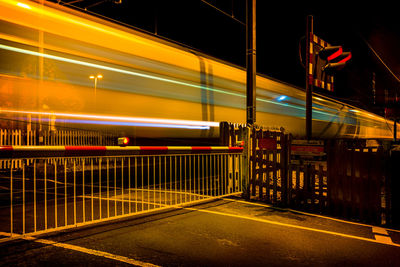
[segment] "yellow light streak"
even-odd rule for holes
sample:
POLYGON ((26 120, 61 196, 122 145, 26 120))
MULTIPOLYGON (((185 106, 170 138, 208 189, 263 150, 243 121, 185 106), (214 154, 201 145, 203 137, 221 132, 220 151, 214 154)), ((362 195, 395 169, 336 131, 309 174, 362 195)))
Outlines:
MULTIPOLYGON (((169 44, 148 38, 131 30, 120 27, 111 27, 109 23, 101 23, 97 20, 95 21, 89 16, 85 15, 79 16, 65 12, 65 8, 56 6, 50 7, 45 6, 32 2, 26 2, 30 4, 31 9, 28 16, 22 15, 15 20, 15 15, 13 12, 12 16, 2 18, 29 27, 34 27, 55 34, 60 34, 60 30, 68 33, 72 39, 81 40, 97 45, 99 44, 98 40, 104 39, 103 45, 106 47, 112 47, 126 53, 132 54, 133 50, 141 56, 145 55, 149 58, 170 64, 172 64, 199 72, 198 59, 193 54, 169 44)), ((214 71, 220 72, 225 74, 229 73, 229 79, 242 82, 243 78, 243 71, 213 60, 214 71)), ((12 6, 16 6, 18 2, 23 3, 26 1, 20 0, 2 0, 0 4, 5 6, 4 10, 5 12, 7 7, 10 11, 14 11, 12 6)))
MULTIPOLYGON (((134 76, 156 80, 190 87, 204 89, 200 85, 161 77, 156 76, 122 69, 88 62, 85 61, 72 59, 53 55, 49 54, 41 53, 29 50, 13 47, 8 46, 0 44, 0 49, 3 49, 15 52, 46 58, 65 62, 89 67, 92 67, 108 71, 134 76)), ((245 94, 236 93, 234 92, 230 92, 226 90, 211 88, 204 88, 207 90, 227 94, 244 98, 245 94)))
POLYGON ((195 126, 201 126, 218 127, 220 123, 209 121, 194 121, 186 120, 164 119, 155 118, 133 117, 110 116, 104 115, 82 114, 67 113, 47 112, 26 111, 22 110, 10 110, 0 109, 0 113, 4 112, 5 113, 31 114, 37 115, 52 116, 66 117, 73 118, 80 118, 100 120, 122 121, 127 122, 153 123, 164 124, 186 125, 195 126))

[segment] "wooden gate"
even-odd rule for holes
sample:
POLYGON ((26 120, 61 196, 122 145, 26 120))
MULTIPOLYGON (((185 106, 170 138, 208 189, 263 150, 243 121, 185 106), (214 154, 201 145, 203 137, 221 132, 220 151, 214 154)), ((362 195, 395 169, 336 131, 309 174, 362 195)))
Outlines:
POLYGON ((250 195, 271 204, 278 205, 285 205, 287 202, 287 182, 288 150, 287 146, 290 138, 281 131, 272 131, 259 128, 253 128, 250 137, 251 150, 250 155, 250 195))
MULTIPOLYGON (((282 130, 272 130, 256 126, 250 130, 249 141, 249 179, 248 197, 276 205, 286 205, 288 201, 288 186, 287 181, 288 159, 288 155, 290 140, 290 136, 282 130)), ((223 122, 220 126, 221 145, 242 145, 245 140, 245 126, 237 124, 230 124, 223 122)))
MULTIPOLYGON (((262 201, 279 206, 287 206, 316 213, 320 213, 376 224, 389 224, 391 219, 391 201, 388 169, 386 161, 390 160, 389 151, 382 146, 374 147, 366 147, 366 140, 325 140, 323 149, 325 157, 320 159, 302 160, 297 161, 292 159, 294 142, 291 136, 279 130, 271 130, 259 127, 246 130, 246 126, 221 123, 221 145, 240 145, 248 137, 248 161, 244 160, 243 164, 248 164, 248 192, 245 197, 262 201), (250 134, 245 132, 250 130, 250 134)), ((245 165, 241 170, 246 170, 245 165)))

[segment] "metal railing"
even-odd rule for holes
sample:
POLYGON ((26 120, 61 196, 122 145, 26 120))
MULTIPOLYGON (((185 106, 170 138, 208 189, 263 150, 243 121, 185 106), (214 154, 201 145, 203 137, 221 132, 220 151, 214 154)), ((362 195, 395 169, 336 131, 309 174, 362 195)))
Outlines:
MULTIPOLYGON (((10 154, 11 147, 4 147, 0 151, 0 157, 8 157, 9 168, 0 172, 0 232, 6 233, 11 237, 15 234, 41 233, 103 221, 185 204, 234 193, 242 192, 241 172, 242 150, 231 150, 227 148, 196 150, 185 148, 172 148, 161 150, 144 148, 137 149, 138 153, 129 155, 108 155, 114 151, 107 148, 107 155, 76 156, 70 157, 48 157, 49 153, 57 153, 63 147, 54 147, 49 150, 39 148, 32 153, 32 147, 25 151, 36 157, 22 158, 24 154, 10 154), (23 163, 15 165, 17 161, 23 163)), ((115 147, 115 153, 127 153, 128 148, 115 147)))

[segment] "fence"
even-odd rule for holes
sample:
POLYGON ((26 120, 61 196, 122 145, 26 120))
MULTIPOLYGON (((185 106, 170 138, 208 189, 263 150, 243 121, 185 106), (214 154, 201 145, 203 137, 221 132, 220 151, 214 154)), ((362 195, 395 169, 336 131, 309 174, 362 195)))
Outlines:
POLYGON ((0 172, 0 215, 7 218, 0 223, 0 231, 21 234, 44 232, 77 226, 185 204, 235 193, 245 192, 247 197, 264 201, 273 205, 286 206, 377 224, 389 224, 394 213, 391 202, 390 184, 394 184, 395 177, 388 174, 386 160, 392 158, 383 147, 367 148, 361 143, 350 146, 343 140, 329 140, 323 148, 328 157, 319 159, 293 160, 292 137, 280 130, 271 130, 256 127, 250 131, 244 126, 222 123, 221 128, 221 147, 119 147, 9 146, 0 147, 0 161, 5 162, 4 167, 0 172), (234 146, 244 142, 244 148, 234 146))
POLYGON ((1 218, 0 231, 12 234, 40 233, 88 224, 185 204, 225 195, 241 192, 241 173, 242 157, 240 148, 218 147, 118 147, 54 147, 45 149, 41 147, 3 147, 0 151, 0 155, 8 160, 11 166, 8 170, 0 172, 0 214, 1 218), (16 167, 13 163, 17 160, 22 160, 22 167, 16 167), (28 153, 32 158, 21 158, 28 153))
POLYGON ((327 211, 328 199, 328 183, 327 168, 326 164, 313 163, 313 164, 289 164, 288 187, 288 205, 295 208, 301 209, 305 209, 319 213, 323 213, 327 211))
POLYGON ((249 178, 248 197, 253 198, 277 205, 286 205, 288 194, 287 185, 288 157, 288 151, 290 143, 290 136, 279 130, 271 130, 264 128, 255 126, 250 130, 246 130, 245 126, 237 124, 230 124, 223 122, 220 126, 221 145, 225 145, 242 144, 248 137, 249 169, 249 178))
MULTIPOLYGON (((0 146, 35 146, 39 145, 50 146, 78 146, 76 145, 85 146, 114 145, 116 143, 117 137, 110 134, 106 135, 100 132, 80 130, 59 130, 55 131, 45 130, 41 131, 37 130, 5 129, 0 129, 0 146)), ((0 160, 0 170, 10 168, 11 161, 0 160)), ((14 167, 22 167, 22 160, 14 161, 14 167)))
POLYGON ((67 145, 71 146, 76 145, 88 146, 105 145, 115 145, 118 137, 111 134, 106 134, 101 132, 84 130, 41 130, 43 131, 35 130, 7 129, 0 129, 0 146, 9 145, 15 146, 20 145, 32 146, 41 145, 49 146, 50 145, 67 145))
POLYGON ((221 144, 232 144, 248 140, 249 167, 248 176, 249 184, 247 197, 263 201, 277 206, 288 206, 313 212, 322 213, 375 224, 389 224, 395 212, 391 207, 391 197, 396 194, 391 193, 390 184, 394 184, 395 177, 390 173, 386 162, 390 160, 389 149, 385 149, 381 146, 367 148, 364 140, 338 140, 318 141, 324 145, 317 147, 307 147, 309 143, 304 140, 306 152, 299 161, 295 156, 292 137, 281 130, 271 130, 256 126, 251 131, 240 125, 222 123, 220 127, 221 133, 221 144), (321 149, 323 153, 312 154, 315 149, 321 149))
POLYGON ((385 224, 390 218, 390 190, 389 183, 391 178, 385 163, 391 158, 382 146, 376 147, 355 147, 349 146, 344 142, 338 141, 329 143, 327 148, 328 152, 329 180, 328 188, 329 202, 329 210, 331 214, 338 215, 349 218, 370 222, 376 224, 385 224))

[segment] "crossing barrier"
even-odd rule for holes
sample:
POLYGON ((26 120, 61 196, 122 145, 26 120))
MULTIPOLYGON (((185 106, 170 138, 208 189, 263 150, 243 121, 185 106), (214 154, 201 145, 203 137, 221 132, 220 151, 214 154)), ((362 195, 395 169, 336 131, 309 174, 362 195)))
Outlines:
POLYGON ((211 198, 241 193, 241 183, 242 149, 237 147, 156 147, 58 146, 47 147, 39 146, 1 146, 0 151, 0 158, 9 163, 7 170, 0 171, 0 214, 2 218, 0 225, 0 231, 9 233, 11 237, 15 234, 36 234, 94 223, 206 200, 211 198), (17 167, 13 164, 17 161, 21 161, 22 165, 17 167))

